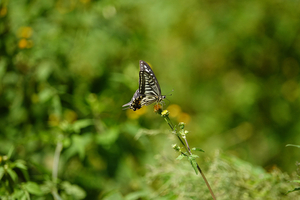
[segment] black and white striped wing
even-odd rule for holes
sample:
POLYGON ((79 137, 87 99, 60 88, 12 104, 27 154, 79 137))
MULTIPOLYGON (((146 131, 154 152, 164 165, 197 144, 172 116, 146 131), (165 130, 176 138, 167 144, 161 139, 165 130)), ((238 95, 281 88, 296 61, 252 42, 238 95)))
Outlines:
POLYGON ((151 104, 158 101, 158 98, 160 94, 159 92, 160 92, 153 78, 147 72, 141 71, 140 72, 140 76, 139 74, 140 80, 139 91, 140 93, 145 95, 145 96, 141 101, 142 106, 151 104))
MULTIPOLYGON (((161 95, 161 91, 160 86, 154 73, 149 65, 144 61, 140 60, 140 72, 144 72, 148 73, 154 82, 156 86, 156 93, 159 95, 161 95)), ((141 76, 141 73, 140 74, 141 76)))
POLYGON ((161 102, 166 97, 161 95, 161 91, 160 86, 154 73, 149 65, 145 62, 141 60, 140 59, 140 64, 139 83, 139 90, 140 94, 144 94, 146 96, 142 98, 141 102, 142 106, 147 105, 149 105, 155 102, 161 102))

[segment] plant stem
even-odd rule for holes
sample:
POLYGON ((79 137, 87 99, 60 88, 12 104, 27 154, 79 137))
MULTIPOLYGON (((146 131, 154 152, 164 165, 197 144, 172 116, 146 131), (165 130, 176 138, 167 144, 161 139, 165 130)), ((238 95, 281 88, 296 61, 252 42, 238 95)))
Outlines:
POLYGON ((60 155, 62 150, 63 145, 62 144, 60 141, 58 141, 56 147, 54 156, 52 172, 52 180, 55 185, 55 186, 52 191, 53 192, 51 192, 55 200, 62 200, 62 199, 59 195, 57 191, 57 183, 58 171, 60 155))
MULTIPOLYGON (((205 183, 207 186, 213 199, 216 200, 216 198, 210 186, 210 185, 207 180, 199 165, 198 164, 197 162, 197 168, 203 179, 204 179, 205 183)), ((190 156, 191 155, 192 155, 190 148, 186 139, 186 137, 184 137, 185 143, 183 141, 181 137, 176 133, 177 136, 179 140, 184 147, 190 156)), ((160 112, 157 112, 163 116, 165 120, 168 124, 173 132, 177 131, 176 130, 173 125, 169 117, 167 116, 169 115, 162 115, 160 110, 160 112)))

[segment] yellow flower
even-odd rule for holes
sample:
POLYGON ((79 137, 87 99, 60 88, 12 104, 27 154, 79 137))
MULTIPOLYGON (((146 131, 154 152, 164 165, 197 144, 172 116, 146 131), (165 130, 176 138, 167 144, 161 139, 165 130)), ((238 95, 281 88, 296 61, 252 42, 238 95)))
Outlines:
POLYGON ((165 111, 162 111, 161 115, 164 116, 168 116, 169 115, 169 111, 167 110, 163 110, 165 111))
POLYGON ((28 48, 32 48, 33 44, 33 41, 31 40, 21 39, 18 44, 18 45, 20 49, 28 48))
POLYGON ((27 40, 25 39, 21 39, 18 44, 18 47, 21 49, 23 49, 27 47, 27 40))

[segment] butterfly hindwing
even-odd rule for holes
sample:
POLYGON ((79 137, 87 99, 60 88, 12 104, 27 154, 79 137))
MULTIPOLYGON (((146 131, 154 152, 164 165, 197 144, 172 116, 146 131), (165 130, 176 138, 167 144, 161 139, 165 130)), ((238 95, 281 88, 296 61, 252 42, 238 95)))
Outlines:
POLYGON ((139 93, 139 88, 134 94, 130 102, 127 103, 122 106, 123 107, 125 108, 123 109, 132 109, 134 111, 140 109, 142 106, 142 100, 145 95, 143 95, 139 93))

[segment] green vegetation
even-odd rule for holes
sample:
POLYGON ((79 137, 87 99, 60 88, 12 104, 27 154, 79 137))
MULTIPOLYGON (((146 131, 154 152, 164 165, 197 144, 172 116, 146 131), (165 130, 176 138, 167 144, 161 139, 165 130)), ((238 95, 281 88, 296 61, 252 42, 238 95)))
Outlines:
POLYGON ((159 81, 163 94, 168 94, 173 90, 164 107, 170 111, 170 119, 176 124, 182 121, 187 125, 189 146, 202 148, 206 153, 199 153, 196 159, 218 199, 296 199, 300 191, 288 192, 300 187, 296 174, 300 153, 298 148, 285 147, 286 143, 300 145, 300 124, 299 120, 300 106, 299 68, 300 58, 300 7, 298 1, 258 1, 140 1, 52 0, 42 1, 2 0, 0 6, 0 199, 35 199, 39 200, 60 199, 210 199, 210 194, 204 182, 186 159, 176 160, 178 153, 172 149, 172 144, 179 143, 163 119, 152 111, 152 105, 138 111, 122 110, 121 106, 129 101, 138 86, 138 60, 145 60, 151 65, 159 81))

